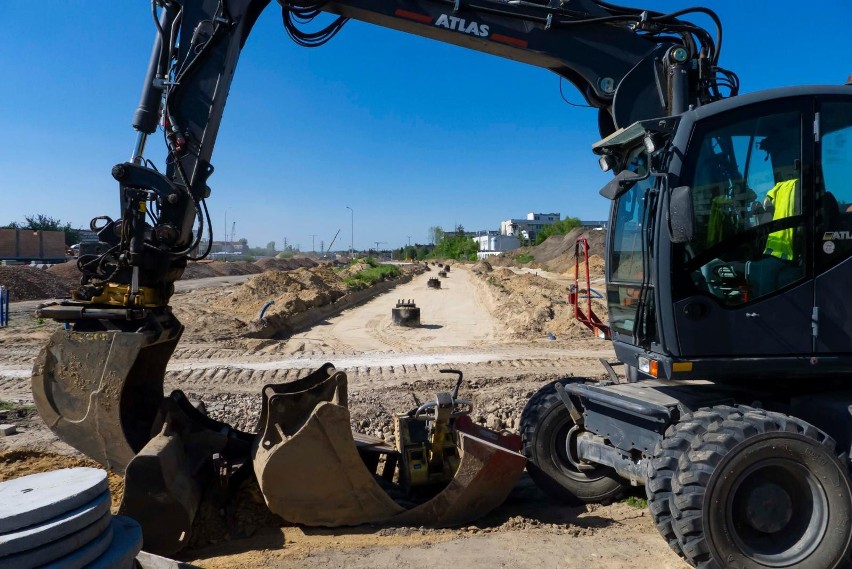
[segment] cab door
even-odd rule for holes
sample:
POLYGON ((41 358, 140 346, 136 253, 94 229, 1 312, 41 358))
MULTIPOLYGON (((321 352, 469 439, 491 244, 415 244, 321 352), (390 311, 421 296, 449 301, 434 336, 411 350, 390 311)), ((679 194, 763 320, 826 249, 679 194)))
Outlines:
POLYGON ((852 297, 849 283, 852 283, 852 188, 852 98, 826 97, 818 101, 817 181, 816 235, 814 251, 815 261, 815 352, 824 354, 828 353, 839 354, 852 352, 852 297))
POLYGON ((695 220, 695 236, 689 243, 672 245, 672 290, 675 326, 682 357, 811 355, 814 346, 811 319, 814 301, 813 258, 813 98, 801 98, 771 101, 710 116, 695 124, 679 185, 691 186, 695 220))

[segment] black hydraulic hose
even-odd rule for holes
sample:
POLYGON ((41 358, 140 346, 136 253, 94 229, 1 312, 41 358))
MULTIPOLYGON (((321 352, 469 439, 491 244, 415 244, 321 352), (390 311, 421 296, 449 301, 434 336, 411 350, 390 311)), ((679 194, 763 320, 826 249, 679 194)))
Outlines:
POLYGON ((646 12, 648 15, 657 16, 661 15, 664 13, 639 8, 635 8, 617 5, 601 0, 592 0, 596 5, 609 10, 620 12, 624 14, 633 14, 638 15, 646 12))
MULTIPOLYGON (((206 204, 206 200, 202 200, 201 202, 207 222, 208 230, 207 229, 208 237, 208 243, 205 251, 200 257, 188 257, 189 260, 197 261, 206 258, 209 254, 212 248, 213 235, 212 234, 212 223, 210 219, 209 211, 206 204)), ((200 227, 196 242, 190 249, 195 248, 203 231, 203 226, 200 227)))
POLYGON ((722 24, 720 19, 716 13, 708 8, 700 7, 692 7, 660 16, 654 16, 654 20, 670 18, 676 18, 679 16, 691 13, 702 13, 710 17, 713 21, 716 28, 717 36, 712 59, 713 65, 717 64, 722 45, 723 37, 722 24))

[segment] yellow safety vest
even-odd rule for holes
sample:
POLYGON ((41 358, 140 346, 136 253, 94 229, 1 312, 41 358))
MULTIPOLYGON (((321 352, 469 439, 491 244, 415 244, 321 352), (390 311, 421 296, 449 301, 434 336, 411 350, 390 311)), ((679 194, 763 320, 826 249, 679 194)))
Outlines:
MULTIPOLYGON (((777 183, 767 194, 767 198, 772 200, 775 208, 773 216, 773 221, 796 215, 797 201, 797 178, 777 183)), ((784 260, 794 260, 793 242, 794 238, 794 228, 790 227, 768 234, 765 253, 784 260)))

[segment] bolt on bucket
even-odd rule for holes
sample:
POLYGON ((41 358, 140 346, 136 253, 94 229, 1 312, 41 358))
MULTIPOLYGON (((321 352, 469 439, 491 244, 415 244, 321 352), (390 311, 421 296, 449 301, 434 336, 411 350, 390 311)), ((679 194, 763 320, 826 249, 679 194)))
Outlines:
POLYGON ((163 398, 163 381, 166 367, 184 328, 175 318, 171 317, 147 328, 140 327, 139 331, 100 330, 86 331, 60 330, 53 334, 35 361, 32 378, 32 389, 35 406, 46 425, 62 440, 108 468, 123 472, 129 462, 151 439, 151 428, 163 398))

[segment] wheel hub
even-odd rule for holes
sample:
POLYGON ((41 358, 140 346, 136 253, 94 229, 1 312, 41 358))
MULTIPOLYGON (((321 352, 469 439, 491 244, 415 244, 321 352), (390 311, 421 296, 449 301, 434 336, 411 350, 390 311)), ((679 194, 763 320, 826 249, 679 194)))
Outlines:
POLYGON ((757 484, 751 491, 746 499, 746 519, 753 528, 761 532, 769 534, 778 532, 788 525, 793 515, 793 502, 786 490, 777 484, 770 482, 757 484))
POLYGON ((755 463, 738 476, 728 500, 728 526, 740 550, 748 557, 770 567, 786 567, 794 565, 809 556, 819 545, 828 528, 828 506, 825 494, 814 474, 802 465, 794 461, 783 459, 769 459, 755 463))

